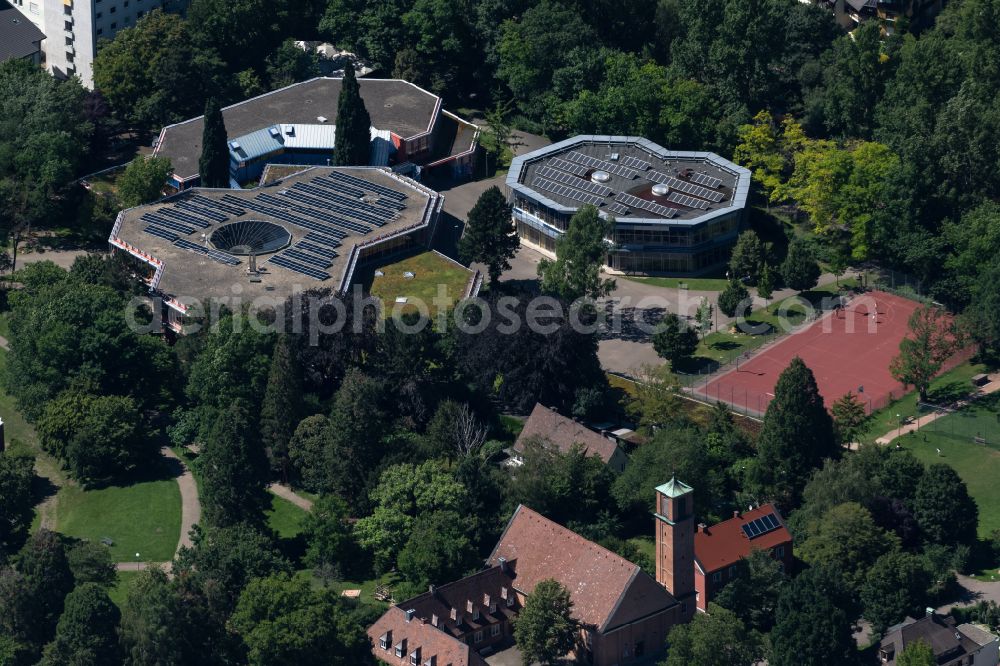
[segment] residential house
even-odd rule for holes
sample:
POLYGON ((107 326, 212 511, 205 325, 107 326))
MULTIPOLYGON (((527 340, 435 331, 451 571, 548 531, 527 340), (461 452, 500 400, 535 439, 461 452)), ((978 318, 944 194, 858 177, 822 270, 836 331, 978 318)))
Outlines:
POLYGON ((893 666, 906 647, 922 640, 931 647, 935 657, 935 663, 941 666, 997 666, 1000 639, 984 626, 972 624, 957 624, 952 617, 939 615, 929 608, 926 615, 918 619, 908 617, 900 624, 890 627, 881 641, 878 654, 880 663, 893 666))
POLYGON ((569 452, 575 445, 579 445, 587 455, 595 455, 617 472, 623 472, 628 461, 628 457, 616 438, 606 433, 599 433, 572 419, 563 416, 554 410, 536 403, 513 447, 512 463, 521 465, 526 444, 529 440, 536 439, 563 453, 569 452))

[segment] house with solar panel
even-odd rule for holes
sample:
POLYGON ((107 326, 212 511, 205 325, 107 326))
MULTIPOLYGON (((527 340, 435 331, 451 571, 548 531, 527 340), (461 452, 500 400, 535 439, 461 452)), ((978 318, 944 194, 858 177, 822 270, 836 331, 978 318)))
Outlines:
MULTIPOLYGON (((335 145, 337 108, 342 78, 317 77, 246 100, 222 109, 229 145, 231 175, 236 184, 257 180, 267 164, 329 165, 335 145)), ((360 92, 372 121, 370 166, 416 165, 423 170, 444 171, 454 177, 469 177, 473 171, 478 143, 478 128, 444 109, 440 97, 404 80, 360 78, 360 92)), ((174 170, 169 183, 180 190, 195 186, 201 181, 198 173, 204 118, 200 116, 162 128, 155 145, 154 155, 170 158, 174 170)))
POLYGON ((163 325, 180 333, 188 316, 199 315, 209 301, 239 297, 244 304, 254 301, 278 305, 295 292, 315 288, 346 292, 358 267, 414 247, 429 247, 443 202, 442 195, 385 167, 307 167, 253 190, 190 188, 151 204, 120 211, 108 240, 112 251, 128 253, 144 270, 150 293, 156 296, 163 325))
POLYGON ((621 274, 664 274, 693 276, 719 271, 727 262, 738 235, 745 222, 745 210, 752 172, 710 152, 671 151, 641 137, 587 135, 574 137, 515 158, 505 179, 518 235, 523 243, 553 257, 557 241, 567 229, 571 217, 584 205, 596 206, 601 216, 615 222, 607 241, 606 270, 621 274))
POLYGON ((654 512, 656 533, 656 579, 692 612, 696 608, 702 612, 725 585, 738 575, 738 563, 756 550, 768 552, 785 567, 793 565, 792 537, 776 507, 766 504, 743 513, 735 511, 732 518, 711 527, 702 524, 694 525, 693 488, 675 479, 656 488, 656 508, 654 512))

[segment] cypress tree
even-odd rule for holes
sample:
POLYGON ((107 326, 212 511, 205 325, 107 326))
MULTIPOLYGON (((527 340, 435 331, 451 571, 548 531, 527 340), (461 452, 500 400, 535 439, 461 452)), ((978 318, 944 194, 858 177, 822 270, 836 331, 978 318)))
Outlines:
POLYGON ((345 69, 338 101, 334 157, 334 164, 342 166, 365 166, 369 164, 371 120, 360 94, 360 88, 353 68, 349 64, 345 69))
POLYGON ((118 608, 110 599, 105 589, 96 583, 84 583, 72 591, 65 599, 65 608, 59 620, 54 641, 47 646, 41 666, 56 666, 64 664, 119 664, 121 660, 117 631, 120 615, 118 608))
POLYGON ((199 462, 203 477, 203 505, 206 522, 215 527, 227 527, 238 523, 261 524, 267 499, 266 486, 268 478, 268 463, 258 438, 254 436, 256 429, 245 402, 237 399, 223 412, 212 428, 199 462))
POLYGON ((465 231, 459 243, 459 252, 463 261, 470 262, 476 261, 486 263, 491 285, 498 280, 503 271, 510 268, 509 259, 514 257, 519 247, 519 239, 514 230, 511 215, 511 207, 498 187, 493 186, 483 193, 469 213, 465 231))
POLYGON ((751 470, 751 484, 760 499, 772 499, 788 510, 798 506, 803 488, 813 470, 821 467, 825 459, 836 456, 839 452, 832 418, 826 408, 812 372, 797 356, 780 375, 776 384, 773 398, 768 406, 758 441, 758 453, 751 470))
POLYGON ((283 481, 287 481, 288 447, 299 420, 298 415, 302 394, 302 385, 301 372, 295 352, 290 347, 287 336, 281 335, 275 345, 266 389, 262 405, 260 426, 261 440, 270 460, 272 469, 280 472, 283 481))
POLYGON ((208 99, 206 103, 203 126, 202 151, 199 163, 199 170, 202 186, 206 187, 229 188, 230 176, 229 166, 230 162, 227 134, 222 113, 217 101, 214 97, 208 99))

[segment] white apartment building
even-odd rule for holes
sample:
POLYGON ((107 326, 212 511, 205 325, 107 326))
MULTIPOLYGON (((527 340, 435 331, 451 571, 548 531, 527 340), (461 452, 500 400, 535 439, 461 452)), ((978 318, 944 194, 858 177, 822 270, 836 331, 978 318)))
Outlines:
POLYGON ((87 88, 93 87, 93 63, 99 41, 103 39, 112 39, 118 31, 134 26, 139 19, 151 10, 159 8, 174 10, 183 9, 188 0, 10 0, 12 4, 45 34, 46 38, 42 43, 43 62, 48 70, 58 77, 78 76, 87 88))

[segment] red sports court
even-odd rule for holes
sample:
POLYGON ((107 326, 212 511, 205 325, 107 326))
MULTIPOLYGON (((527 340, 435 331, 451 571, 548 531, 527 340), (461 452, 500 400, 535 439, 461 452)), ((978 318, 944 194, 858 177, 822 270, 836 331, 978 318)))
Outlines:
MULTIPOLYGON (((909 316, 921 305, 914 301, 883 292, 873 291, 855 296, 841 310, 828 312, 812 324, 789 335, 745 361, 739 363, 739 367, 711 381, 705 386, 695 390, 696 394, 729 404, 738 411, 763 414, 772 397, 777 378, 795 356, 800 357, 815 375, 819 390, 827 406, 851 390, 860 396, 868 411, 885 406, 893 398, 903 394, 905 388, 890 375, 890 360, 898 354, 899 343, 907 334, 909 316)), ((952 367, 960 361, 954 357, 946 367, 952 367)))

